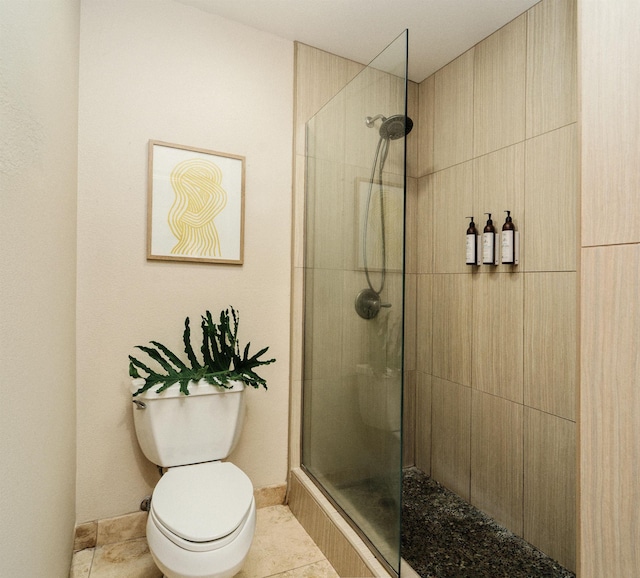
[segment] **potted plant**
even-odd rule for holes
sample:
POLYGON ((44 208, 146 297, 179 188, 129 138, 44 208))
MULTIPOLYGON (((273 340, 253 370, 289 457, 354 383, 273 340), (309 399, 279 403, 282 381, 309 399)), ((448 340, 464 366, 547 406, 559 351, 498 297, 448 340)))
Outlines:
POLYGON ((129 355, 129 373, 138 389, 133 393, 134 397, 156 386, 159 393, 178 383, 181 394, 189 395, 189 385, 204 382, 223 389, 231 389, 235 380, 257 389, 261 386, 267 389, 266 381, 255 372, 255 368, 273 363, 275 359, 261 360, 261 356, 267 351, 267 346, 251 357, 248 342, 241 355, 239 342, 237 337, 239 321, 239 317, 234 307, 220 312, 219 322, 215 323, 210 312, 207 310, 201 321, 202 343, 200 349, 202 361, 198 358, 191 344, 190 320, 186 317, 183 337, 185 361, 162 344, 156 341, 150 342, 153 347, 143 346, 136 346, 160 366, 160 370, 155 370, 133 356, 129 355))

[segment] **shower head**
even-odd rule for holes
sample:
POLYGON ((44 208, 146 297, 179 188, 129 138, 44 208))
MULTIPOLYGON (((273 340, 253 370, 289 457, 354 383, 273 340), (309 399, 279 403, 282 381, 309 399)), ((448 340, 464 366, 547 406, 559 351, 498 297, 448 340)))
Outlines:
POLYGON ((408 117, 404 115, 394 115, 384 120, 380 128, 380 135, 382 138, 394 140, 401 138, 409 134, 413 127, 413 121, 408 117))
POLYGON ((413 122, 408 116, 402 115, 394 115, 388 118, 385 117, 380 114, 373 117, 366 117, 366 125, 370 128, 374 126, 376 120, 382 119, 382 123, 379 130, 380 137, 384 139, 396 140, 409 134, 413 127, 413 122))

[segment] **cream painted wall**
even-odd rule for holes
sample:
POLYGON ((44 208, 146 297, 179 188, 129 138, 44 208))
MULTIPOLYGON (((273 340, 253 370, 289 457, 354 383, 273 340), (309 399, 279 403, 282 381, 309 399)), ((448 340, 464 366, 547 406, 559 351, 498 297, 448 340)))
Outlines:
POLYGON ((0 5, 0 270, 0 426, 0 576, 16 578, 41 576, 62 577, 69 573, 75 517, 75 312, 77 124, 79 0, 53 0, 45 2, 1 0, 0 5))
POLYGON ((254 347, 268 346, 277 363, 262 369, 270 390, 247 391, 248 413, 241 441, 230 459, 248 474, 256 488, 285 483, 287 471, 289 376, 289 334, 292 142, 293 46, 290 42, 168 0, 149 1, 82 0, 79 125, 78 258, 78 429, 77 522, 82 522, 135 511, 159 478, 155 468, 142 455, 136 443, 128 385, 127 358, 134 346, 155 339, 179 350, 184 318, 189 315, 197 329, 200 315, 208 308, 215 314, 231 304, 241 313, 240 338, 243 344, 250 340, 254 347), (147 140, 154 139, 246 156, 245 223, 245 258, 243 266, 157 262, 146 261, 147 140))

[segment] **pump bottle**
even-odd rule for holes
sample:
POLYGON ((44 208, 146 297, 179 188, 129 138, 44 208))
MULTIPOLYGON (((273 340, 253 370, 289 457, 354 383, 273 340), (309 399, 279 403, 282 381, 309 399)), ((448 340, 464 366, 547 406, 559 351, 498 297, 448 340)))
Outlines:
POLYGON ((513 265, 515 262, 515 227, 511 216, 510 215, 510 211, 506 210, 507 216, 505 222, 502 227, 501 250, 501 260, 502 264, 506 264, 513 265))
POLYGON ((483 264, 488 265, 495 265, 495 228, 490 213, 484 213, 489 216, 487 222, 483 230, 483 264))
POLYGON ((470 221, 466 234, 466 265, 477 265, 478 232, 475 225, 473 216, 469 217, 470 221))

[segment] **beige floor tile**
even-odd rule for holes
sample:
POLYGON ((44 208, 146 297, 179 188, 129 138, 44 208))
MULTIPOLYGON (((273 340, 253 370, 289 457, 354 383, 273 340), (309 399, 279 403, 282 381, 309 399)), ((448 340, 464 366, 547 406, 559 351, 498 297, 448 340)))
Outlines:
POLYGON ((69 578, 89 578, 92 563, 94 555, 94 549, 91 548, 78 551, 73 554, 72 563, 70 571, 69 578))
POLYGON ((303 567, 322 561, 324 557, 318 548, 286 506, 274 506, 260 509, 257 513, 257 525, 253 543, 243 569, 235 578, 261 578, 280 574, 284 572, 300 572, 300 574, 285 574, 289 576, 324 576, 324 574, 302 573, 303 567))
POLYGON ((111 544, 96 548, 93 563, 89 578, 162 578, 162 573, 156 566, 150 553, 145 539, 141 538, 115 544, 111 544))
MULTIPOLYGON (((286 506, 279 505, 258 509, 257 514, 257 524, 253 543, 244 567, 235 578, 338 578, 337 573, 286 506)), ((70 578, 161 578, 162 574, 154 564, 145 539, 141 538, 102 546, 92 549, 87 549, 74 553, 70 578)))
POLYGON ((271 578, 338 578, 338 574, 328 561, 325 560, 297 568, 291 569, 281 573, 272 576, 271 578))

